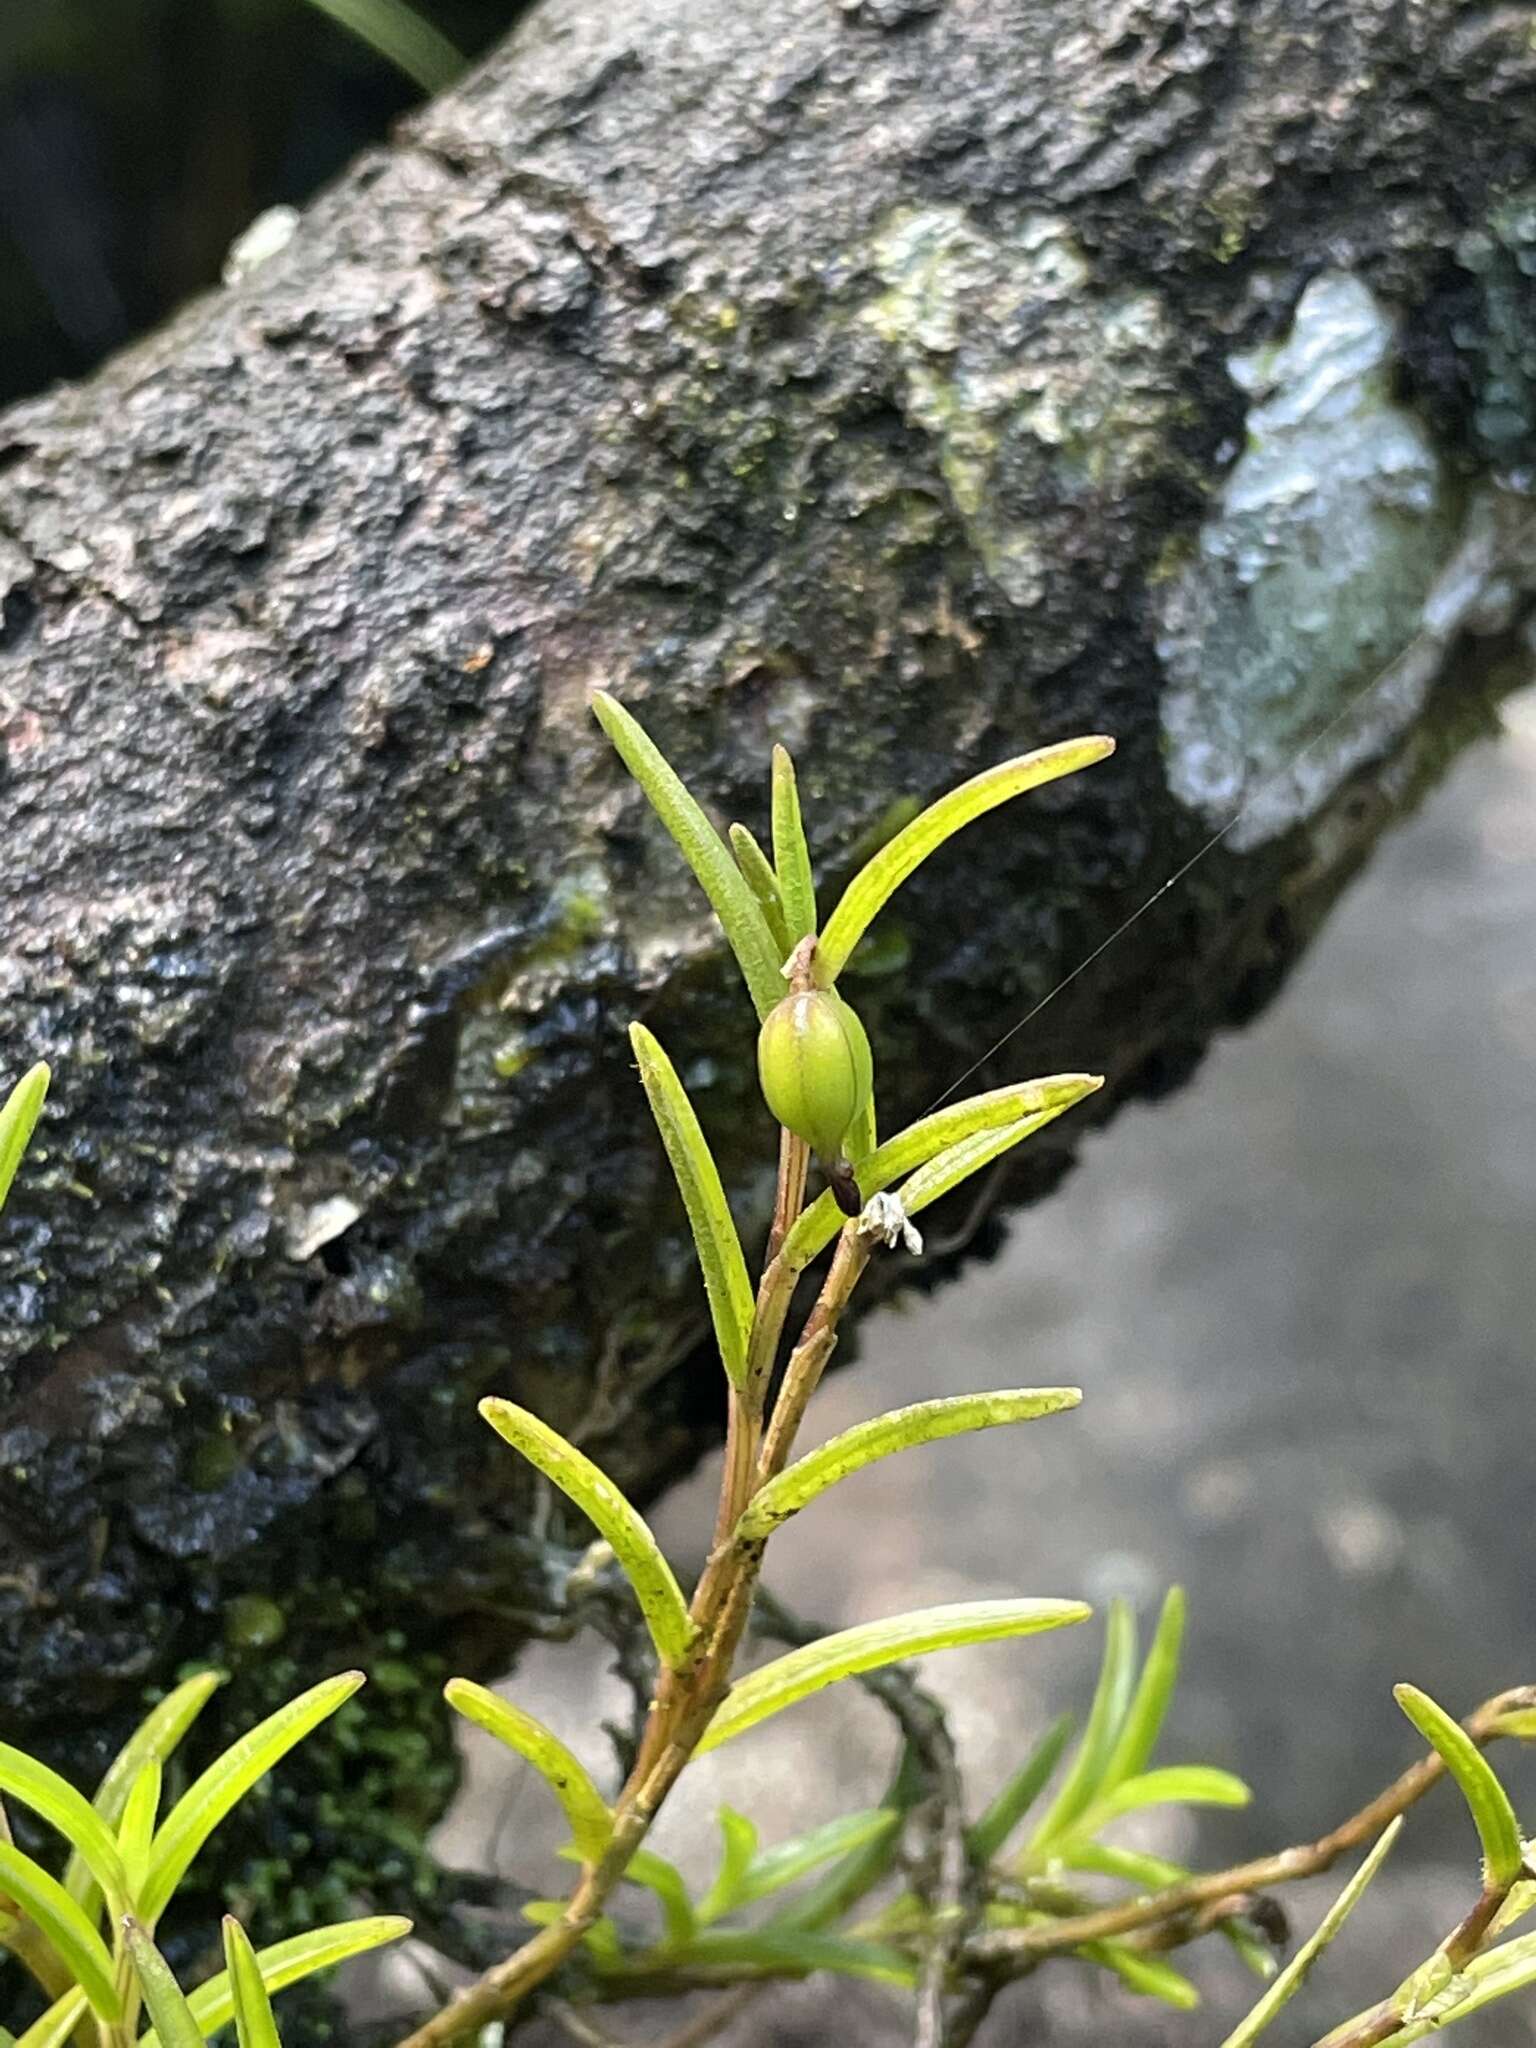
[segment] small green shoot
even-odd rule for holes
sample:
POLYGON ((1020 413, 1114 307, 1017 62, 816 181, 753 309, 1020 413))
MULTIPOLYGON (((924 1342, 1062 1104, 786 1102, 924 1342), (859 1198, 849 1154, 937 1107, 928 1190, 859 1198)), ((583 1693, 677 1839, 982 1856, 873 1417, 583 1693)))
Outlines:
POLYGON ((801 815, 795 771, 790 755, 782 746, 775 746, 772 758, 772 811, 774 866, 791 947, 818 929, 812 866, 801 815))
POLYGON ((50 1070, 45 1063, 37 1063, 12 1088, 0 1111, 0 1209, 3 1209, 18 1168, 32 1136, 46 1098, 50 1080, 50 1070))

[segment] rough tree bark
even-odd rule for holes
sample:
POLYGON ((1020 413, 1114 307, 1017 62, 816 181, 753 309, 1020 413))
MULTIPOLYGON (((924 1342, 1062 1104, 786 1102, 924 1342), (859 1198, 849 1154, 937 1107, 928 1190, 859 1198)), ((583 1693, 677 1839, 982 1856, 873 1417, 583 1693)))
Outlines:
MULTIPOLYGON (((41 1053, 59 1070, 41 1151, 6 1216, 0 1350, 0 1703, 8 1735, 76 1742, 183 1658, 224 1646, 241 1670, 230 1714, 315 1666, 407 1647, 485 1668, 553 1595, 518 1473, 472 1412, 489 1387, 537 1406, 644 1492, 684 1465, 716 1421, 697 1289, 621 1028, 642 1011, 686 1070, 751 1232, 763 1224, 768 1130, 751 1082, 749 1013, 678 862, 596 736, 584 706, 601 682, 634 706, 719 814, 762 823, 769 741, 800 754, 821 871, 834 882, 901 804, 1012 750, 1091 727, 1119 736, 1115 761, 954 848, 876 930, 856 987, 879 1052, 887 1123, 921 1108, 1249 800, 1242 824, 1010 1046, 986 1078, 1093 1065, 1110 1075, 1102 1109, 1183 1077, 1213 1033, 1264 1001, 1377 835, 1519 675, 1536 564, 1519 487, 1533 441, 1536 75, 1528 9, 1392 0, 545 0, 489 65, 321 199, 285 250, 93 380, 12 413, 0 428, 0 703, 6 758, 0 1023, 7 1071, 41 1053)), ((1089 1118, 1022 1153, 1001 1202, 1048 1188, 1089 1118)))

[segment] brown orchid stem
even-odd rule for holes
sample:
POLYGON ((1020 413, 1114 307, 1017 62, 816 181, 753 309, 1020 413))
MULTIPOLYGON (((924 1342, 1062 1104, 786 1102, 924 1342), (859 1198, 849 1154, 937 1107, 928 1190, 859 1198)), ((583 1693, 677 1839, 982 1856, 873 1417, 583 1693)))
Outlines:
POLYGON ((795 1348, 764 1440, 763 1415, 767 1387, 797 1275, 779 1257, 778 1246, 799 1213, 804 1195, 807 1148, 796 1139, 781 1145, 774 1246, 760 1286, 744 1386, 731 1389, 727 1449, 716 1524, 716 1540, 689 1609, 699 1637, 688 1665, 662 1673, 632 1770, 614 1809, 613 1834, 600 1860, 585 1869, 562 1915, 398 2044, 398 2048, 448 2048, 512 2012, 569 1958, 598 1919, 726 1694, 761 1564, 762 1543, 737 1543, 735 1528, 757 1485, 786 1460, 809 1397, 836 1342, 837 1325, 872 1249, 852 1225, 845 1229, 828 1275, 795 1348))

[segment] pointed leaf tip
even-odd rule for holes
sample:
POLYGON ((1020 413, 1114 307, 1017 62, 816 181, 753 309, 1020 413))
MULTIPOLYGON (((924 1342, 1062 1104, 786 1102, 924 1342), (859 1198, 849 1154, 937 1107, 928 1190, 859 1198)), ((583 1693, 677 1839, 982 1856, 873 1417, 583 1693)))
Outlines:
POLYGON ((1462 1726, 1422 1690, 1408 1683, 1394 1686, 1394 1698, 1421 1735, 1440 1756, 1449 1774, 1454 1778, 1471 1813, 1482 1847, 1488 1884, 1506 1888, 1518 1879, 1524 1866, 1521 1831, 1512 1804, 1490 1762, 1462 1726))
POLYGON ((679 1669, 686 1662, 695 1633, 675 1577, 647 1523, 617 1485, 598 1466, 559 1433, 514 1402, 491 1396, 478 1403, 482 1418, 587 1515, 610 1546, 631 1583, 659 1656, 670 1668, 679 1669))
POLYGON ((3 1207, 44 1105, 51 1077, 47 1063, 38 1062, 13 1087, 0 1110, 0 1210, 3 1207))
POLYGON ((779 954, 763 911, 718 832, 639 722, 607 692, 597 692, 592 699, 593 714, 692 869, 726 935, 760 1016, 766 1015, 783 993, 779 954))
POLYGON ((990 768, 939 798, 875 854, 845 890, 818 942, 816 973, 826 984, 836 980, 872 919, 917 866, 961 828, 1005 801, 1043 784, 1096 764, 1114 751, 1114 741, 1103 735, 1090 735, 1043 748, 990 768))

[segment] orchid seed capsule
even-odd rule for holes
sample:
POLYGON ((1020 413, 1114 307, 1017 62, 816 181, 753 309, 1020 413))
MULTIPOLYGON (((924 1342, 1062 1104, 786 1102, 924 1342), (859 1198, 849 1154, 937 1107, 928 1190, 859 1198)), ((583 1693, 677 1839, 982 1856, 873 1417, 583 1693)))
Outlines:
POLYGON ((872 1090, 872 1059, 866 1034, 856 1015, 834 990, 813 990, 787 996, 767 1015, 760 1033, 758 1051, 760 1081, 769 1109, 783 1126, 807 1142, 826 1165, 837 1163, 849 1128, 866 1104, 872 1090))

